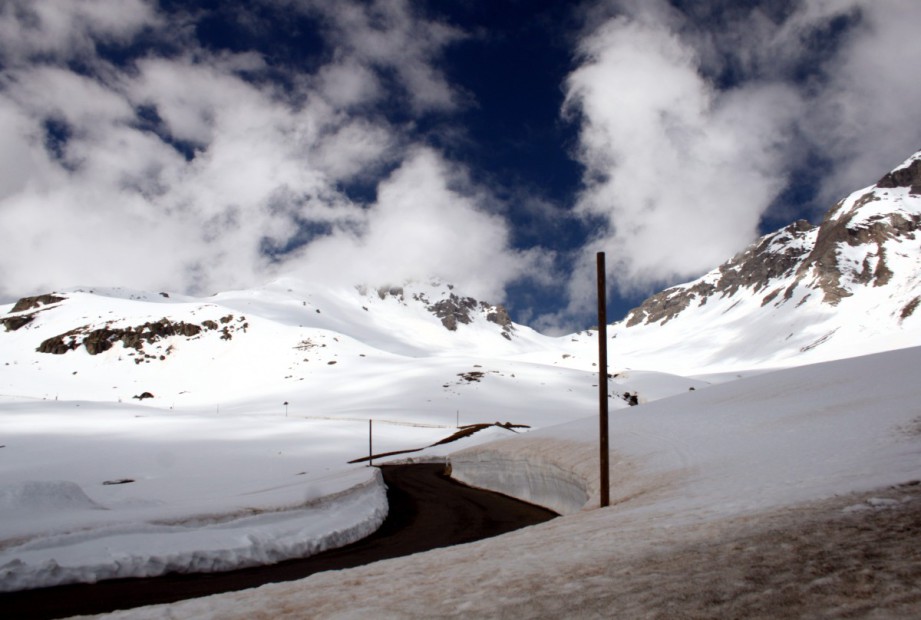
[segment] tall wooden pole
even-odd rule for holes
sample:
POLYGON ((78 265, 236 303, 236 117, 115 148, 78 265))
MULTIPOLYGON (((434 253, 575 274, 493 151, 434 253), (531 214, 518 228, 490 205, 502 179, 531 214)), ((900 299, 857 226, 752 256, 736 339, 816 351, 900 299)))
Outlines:
POLYGON ((369 418, 369 467, 373 465, 373 459, 372 432, 373 420, 369 418))
POLYGON ((597 252, 598 311, 599 385, 599 436, 600 458, 600 507, 609 507, 609 458, 608 435, 608 397, 607 344, 606 291, 605 256, 604 252, 597 252))

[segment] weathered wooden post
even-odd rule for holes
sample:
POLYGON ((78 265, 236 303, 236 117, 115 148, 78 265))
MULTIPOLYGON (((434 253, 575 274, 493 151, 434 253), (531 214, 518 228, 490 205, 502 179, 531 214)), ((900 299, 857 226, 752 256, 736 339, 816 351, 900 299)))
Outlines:
POLYGON ((599 383, 599 437, 600 459, 600 507, 609 507, 609 458, 608 435, 608 391, 606 317, 606 291, 605 256, 604 252, 597 252, 598 315, 599 383))
POLYGON ((369 467, 373 466, 373 462, 372 455, 373 457, 372 434, 372 430, 373 420, 369 418, 369 467))

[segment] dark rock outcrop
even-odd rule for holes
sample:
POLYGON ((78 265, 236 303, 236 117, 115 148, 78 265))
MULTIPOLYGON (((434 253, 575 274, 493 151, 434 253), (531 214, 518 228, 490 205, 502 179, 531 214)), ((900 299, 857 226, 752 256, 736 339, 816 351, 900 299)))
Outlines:
POLYGON ((823 300, 830 305, 837 305, 841 299, 852 294, 844 285, 843 279, 846 272, 858 283, 882 286, 888 283, 892 275, 886 261, 885 241, 902 236, 911 236, 921 225, 921 217, 905 213, 879 214, 866 219, 861 218, 860 207, 880 198, 871 190, 859 198, 847 213, 839 213, 843 206, 841 202, 826 215, 819 229, 814 246, 797 270, 797 280, 805 279, 811 272, 815 278, 815 283, 823 292, 823 300), (839 250, 844 245, 853 247, 868 246, 866 256, 859 269, 848 268, 839 261, 839 250), (870 264, 870 256, 875 256, 875 267, 870 264))
POLYGON ((449 297, 429 306, 428 310, 441 320, 446 329, 453 331, 457 330, 458 323, 469 324, 472 322, 471 312, 477 308, 477 301, 471 297, 461 298, 452 293, 449 297))
POLYGON ((202 326, 183 322, 174 322, 165 318, 155 322, 149 322, 139 326, 124 328, 114 328, 108 327, 96 329, 79 328, 47 339, 40 344, 36 351, 43 353, 63 354, 83 346, 90 355, 96 355, 110 349, 120 341, 124 348, 143 351, 144 345, 153 343, 168 337, 181 336, 188 338, 196 336, 202 332, 202 326))
MULTIPOLYGON (((642 305, 630 311, 625 319, 628 327, 643 323, 666 323, 696 302, 703 306, 711 296, 725 297, 735 295, 741 288, 749 289, 756 293, 766 290, 772 282, 792 274, 800 264, 803 256, 808 253, 809 248, 795 242, 813 230, 815 226, 804 220, 800 220, 772 234, 766 236, 719 267, 717 277, 710 280, 701 280, 689 286, 674 287, 661 292, 645 300, 642 305)), ((779 291, 770 291, 766 298, 774 299, 779 291)))
POLYGON ((11 316, 0 318, 0 324, 4 325, 6 331, 14 331, 30 323, 34 320, 36 313, 32 313, 28 314, 23 314, 15 316, 11 316))
POLYGON ((382 300, 386 299, 388 295, 398 299, 401 301, 404 299, 404 291, 403 287, 382 287, 377 290, 379 298, 382 300))
POLYGON ((44 305, 48 305, 64 301, 65 297, 61 297, 51 294, 43 294, 43 295, 28 297, 24 297, 17 301, 10 312, 11 313, 23 312, 34 308, 38 308, 44 305))
POLYGON ((14 331, 31 323, 36 317, 39 312, 45 309, 45 306, 65 301, 65 297, 61 297, 51 294, 42 295, 22 298, 16 302, 8 315, 0 319, 0 323, 4 326, 6 331, 14 331), (26 312, 33 309, 37 309, 33 312, 26 312))
POLYGON ((445 328, 451 331, 456 331, 459 324, 469 324, 473 321, 474 313, 483 312, 487 321, 497 324, 502 328, 502 336, 510 340, 514 325, 506 309, 500 305, 493 306, 485 302, 480 302, 470 297, 460 297, 452 292, 449 297, 428 306, 427 309, 440 319, 445 328))
POLYGON ((894 170, 886 174, 877 182, 876 186, 880 188, 889 188, 906 187, 910 188, 910 193, 915 194, 921 194, 921 159, 915 159, 908 166, 894 170))
POLYGON ((802 220, 763 237, 713 272, 693 283, 671 288, 654 295, 629 312, 625 320, 627 328, 639 324, 666 323, 693 305, 702 306, 717 295, 721 298, 734 297, 741 289, 752 295, 762 294, 761 305, 782 304, 793 298, 797 290, 809 289, 819 291, 824 303, 835 307, 842 299, 853 295, 854 286, 886 286, 894 275, 888 261, 887 248, 892 240, 914 240, 921 225, 921 216, 898 207, 896 202, 888 212, 867 205, 889 199, 881 189, 908 187, 912 193, 921 193, 921 159, 913 159, 910 163, 883 176, 875 187, 841 201, 828 211, 818 228, 802 220))
POLYGON ((498 325, 503 328, 503 331, 509 331, 513 329, 513 323, 505 307, 501 305, 498 305, 491 308, 487 313, 486 320, 498 325))

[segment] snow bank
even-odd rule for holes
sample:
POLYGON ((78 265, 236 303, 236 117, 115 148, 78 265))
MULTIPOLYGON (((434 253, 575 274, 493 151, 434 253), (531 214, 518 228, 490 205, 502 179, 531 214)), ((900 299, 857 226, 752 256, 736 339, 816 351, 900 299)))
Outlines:
POLYGON ((517 440, 500 441, 454 453, 450 458, 452 477, 471 486, 495 490, 519 499, 546 507, 560 514, 571 514, 582 510, 596 490, 597 482, 589 470, 597 465, 597 457, 585 443, 558 441, 544 438, 537 439, 525 436, 517 440))
POLYGON ((105 618, 127 620, 221 619, 228 620, 321 618, 326 619, 512 618, 521 619, 582 618, 919 618, 918 586, 921 570, 913 534, 921 508, 918 486, 888 490, 886 497, 899 500, 894 508, 844 513, 843 508, 864 497, 848 496, 804 507, 787 508, 764 515, 668 527, 657 521, 624 515, 615 509, 585 511, 491 539, 378 562, 348 570, 317 573, 302 581, 269 584, 259 588, 113 613, 105 618))
MULTIPOLYGON (((104 579, 157 576, 170 572, 216 572, 304 557, 349 544, 369 535, 379 528, 387 514, 386 488, 379 470, 368 467, 364 480, 341 492, 315 499, 296 509, 273 511, 254 511, 243 514, 171 522, 123 523, 63 534, 46 536, 6 546, 0 550, 0 591, 11 591, 82 582, 91 583, 104 579)), ((0 513, 40 506, 93 507, 92 501, 74 483, 28 483, 0 490, 0 513)))
MULTIPOLYGON (((761 511, 845 492, 862 491, 915 479, 921 474, 920 427, 915 372, 921 357, 921 348, 915 348, 761 374, 613 413, 610 418, 611 505, 624 504, 651 516, 666 516, 670 519, 707 519, 761 511)), ((569 514, 598 503, 597 419, 588 418, 571 423, 540 429, 520 439, 474 447, 451 456, 453 475, 463 482, 523 499, 569 514)))
POLYGON ((596 502, 597 421, 593 418, 534 431, 518 438, 470 448, 451 455, 456 478, 575 513, 489 540, 379 562, 349 570, 314 574, 306 580, 113 614, 125 619, 198 618, 514 617, 519 618, 579 617, 811 617, 836 604, 842 617, 860 615, 858 605, 906 602, 915 608, 885 617, 917 617, 917 580, 901 568, 917 563, 911 526, 917 522, 921 473, 921 389, 916 378, 921 348, 752 376, 621 411, 611 417, 612 507, 582 511, 596 502), (872 579, 868 578, 867 557, 873 558, 872 579), (806 613, 792 603, 815 606, 806 613), (583 488, 585 501, 572 487, 583 488))

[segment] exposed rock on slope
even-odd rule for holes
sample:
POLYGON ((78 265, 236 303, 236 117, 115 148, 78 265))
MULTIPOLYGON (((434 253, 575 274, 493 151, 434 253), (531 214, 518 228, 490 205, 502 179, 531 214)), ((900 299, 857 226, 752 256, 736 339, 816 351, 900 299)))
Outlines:
MULTIPOLYGON (((762 292, 775 283, 793 275, 803 263, 803 256, 809 252, 810 237, 814 236, 815 227, 805 220, 800 220, 774 233, 765 236, 747 249, 703 278, 691 284, 668 289, 650 297, 640 306, 630 311, 626 319, 627 327, 643 323, 665 323, 691 306, 694 301, 703 306, 711 296, 731 297, 741 289, 746 289, 754 293, 762 292)), ((764 297, 764 303, 771 301, 780 291, 775 288, 764 297)))
MULTIPOLYGON (((763 237, 724 264, 695 281, 667 289, 651 297, 626 315, 619 337, 644 327, 669 326, 671 335, 692 341, 704 329, 715 336, 725 326, 721 334, 738 334, 733 356, 769 357, 782 350, 805 352, 849 336, 869 337, 874 332, 888 336, 899 331, 921 302, 921 236, 921 151, 872 186, 856 191, 830 209, 818 227, 802 220, 763 237), (807 332, 815 333, 808 342, 802 340, 807 332)), ((701 350, 709 348, 714 356, 729 355, 718 343, 701 343, 701 350)))
POLYGON ((23 312, 35 308, 39 308, 45 305, 49 305, 61 302, 65 300, 65 298, 52 294, 45 294, 37 296, 21 298, 11 309, 11 313, 23 312))
POLYGON ((723 298, 766 293, 762 298, 762 305, 775 301, 784 303, 792 298, 796 289, 820 291, 824 303, 834 306, 843 298, 851 296, 863 286, 885 287, 893 276, 887 255, 895 250, 915 250, 916 232, 921 224, 921 152, 899 168, 887 174, 875 185, 854 193, 829 210, 820 226, 816 227, 803 219, 761 238, 744 251, 697 281, 665 290, 651 297, 629 313, 626 319, 627 326, 655 323, 663 324, 690 308, 702 306, 716 296, 723 298), (893 188, 898 194, 886 191, 893 188))
POLYGON ((502 327, 502 335, 507 339, 511 339, 511 333, 514 327, 506 309, 501 305, 493 306, 485 302, 478 302, 474 299, 469 297, 461 298, 451 293, 449 297, 429 306, 428 310, 441 320, 443 325, 450 331, 456 331, 458 323, 471 324, 475 312, 485 313, 486 320, 502 327))
POLYGON ((32 322, 40 311, 51 305, 65 301, 66 298, 51 294, 46 294, 38 296, 21 298, 13 307, 8 316, 0 318, 0 324, 4 325, 6 331, 14 331, 32 322))
POLYGON ((906 187, 910 189, 910 193, 915 194, 921 194, 921 159, 915 158, 906 166, 903 166, 888 173, 877 182, 876 186, 879 188, 887 188, 906 187))
MULTIPOLYGON (((425 304, 427 310, 441 321, 442 325, 449 331, 457 331, 459 324, 470 325, 477 316, 482 316, 485 320, 501 327, 501 335, 509 341, 515 329, 513 323, 505 307, 501 305, 493 305, 483 301, 479 301, 471 297, 461 297, 453 292, 453 285, 447 284, 448 292, 442 292, 443 298, 434 302, 430 301, 429 295, 424 292, 418 292, 412 293, 412 299, 425 304)), ((390 296, 405 302, 405 292, 403 287, 383 287, 376 290, 381 301, 390 296)), ((441 287, 436 281, 432 287, 441 287)))
MULTIPOLYGON (((37 352, 61 355, 82 347, 92 356, 107 351, 120 342, 124 348, 144 352, 144 346, 172 337, 180 336, 186 338, 194 338, 204 331, 218 330, 219 326, 215 321, 207 320, 200 325, 162 318, 158 321, 145 323, 141 325, 122 328, 108 326, 101 328, 81 327, 45 339, 37 348, 37 352)), ((234 317, 231 315, 220 319, 224 325, 220 330, 222 334, 221 339, 231 340, 233 331, 239 329, 246 330, 247 323, 228 325, 234 317)), ((245 317, 241 317, 238 321, 245 321, 245 317)), ((168 348, 164 355, 170 353, 168 348)))

